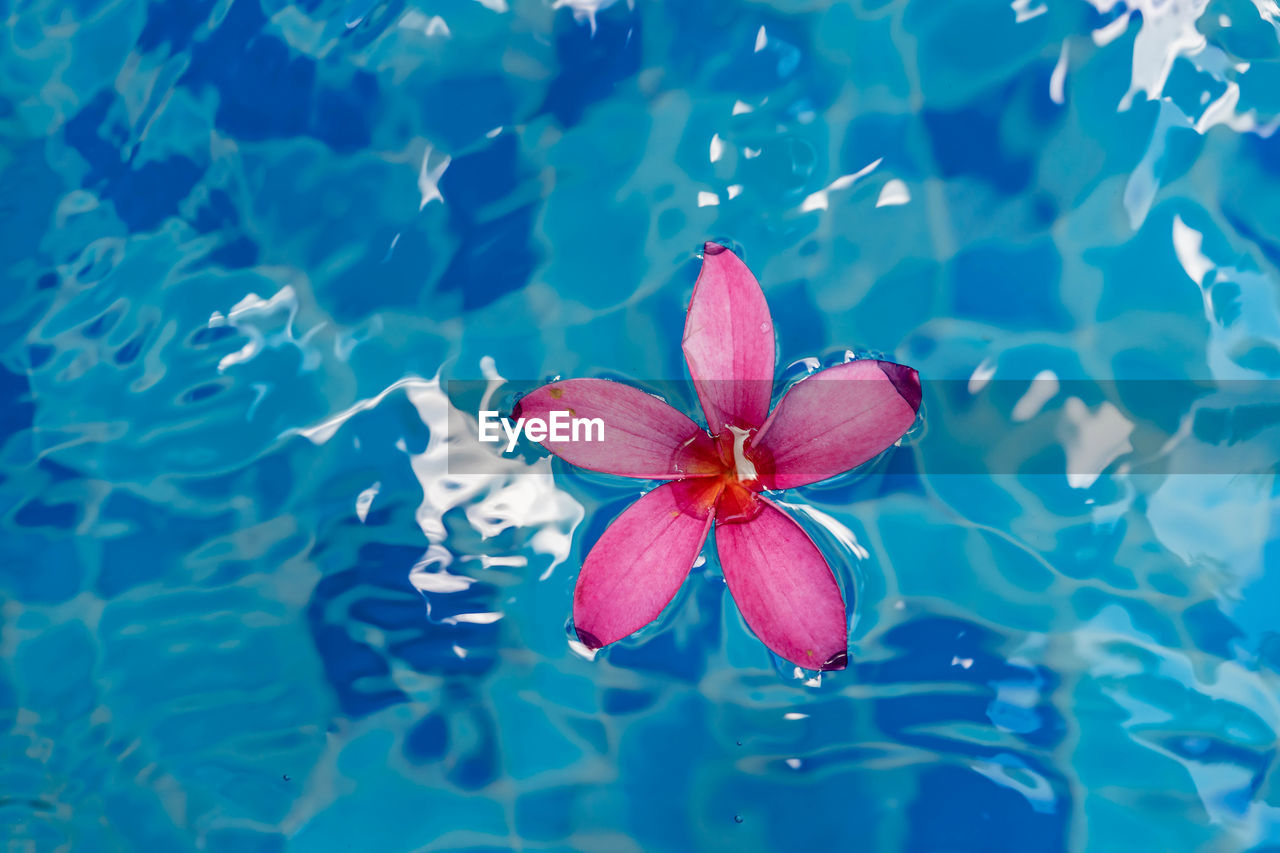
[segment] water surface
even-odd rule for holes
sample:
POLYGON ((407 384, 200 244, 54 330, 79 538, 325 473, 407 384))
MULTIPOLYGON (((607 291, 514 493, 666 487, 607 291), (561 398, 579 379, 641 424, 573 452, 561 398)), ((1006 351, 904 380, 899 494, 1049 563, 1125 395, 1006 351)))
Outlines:
MULTIPOLYGON (((1134 476, 1120 455, 1067 471, 1080 431, 1102 417, 1175 430, 1189 403, 1172 397, 1127 404, 1107 382, 1266 379, 1280 377, 1280 64, 1279 11, 1264 0, 862 0, 853 3, 315 0, 0 2, 0 500, 0 836, 19 851, 341 851, 494 850, 1263 851, 1280 846, 1277 497, 1272 475, 1134 476), (777 325, 781 377, 855 353, 878 353, 959 387, 997 381, 1008 392, 974 421, 963 396, 928 401, 921 431, 871 475, 789 493, 788 502, 830 557, 851 601, 850 669, 815 680, 779 665, 748 632, 728 597, 711 550, 660 622, 591 660, 572 649, 566 628, 577 565, 608 522, 647 487, 524 457, 454 489, 445 475, 446 381, 564 375, 680 380, 682 316, 707 238, 735 246, 761 279, 777 325), (1043 430, 991 473, 946 471, 983 422, 1009 428, 1023 416, 1043 430), (1020 404, 1034 376, 1098 386, 1020 404)), ((1274 461, 1267 435, 1241 441, 1274 461)))

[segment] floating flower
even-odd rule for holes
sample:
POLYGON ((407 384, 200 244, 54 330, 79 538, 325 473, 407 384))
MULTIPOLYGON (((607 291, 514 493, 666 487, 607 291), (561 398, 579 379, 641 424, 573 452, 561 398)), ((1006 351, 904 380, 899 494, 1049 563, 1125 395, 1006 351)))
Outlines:
POLYGON ((616 518, 589 552, 577 580, 573 611, 576 634, 593 650, 627 636, 655 619, 672 599, 697 558, 714 523, 716 549, 728 588, 750 628, 765 645, 788 661, 808 669, 842 669, 847 663, 847 623, 841 591, 823 554, 801 527, 763 493, 819 482, 868 461, 895 443, 914 422, 921 398, 918 374, 909 367, 877 360, 857 360, 822 370, 793 385, 770 413, 775 365, 775 336, 769 309, 759 283, 736 255, 719 244, 706 243, 702 266, 686 316, 683 350, 706 421, 706 429, 656 397, 626 385, 602 379, 569 379, 540 387, 520 399, 513 416, 548 419, 556 411, 604 421, 603 441, 541 440, 542 445, 571 464, 599 472, 668 482, 650 491, 616 518))

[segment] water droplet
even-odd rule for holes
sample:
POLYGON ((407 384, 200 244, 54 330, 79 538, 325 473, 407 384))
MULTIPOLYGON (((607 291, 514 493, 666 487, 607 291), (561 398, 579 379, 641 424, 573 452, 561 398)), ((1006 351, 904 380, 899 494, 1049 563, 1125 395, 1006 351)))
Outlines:
POLYGON ((735 823, 741 824, 744 820, 743 816, 739 814, 735 814, 734 819, 735 823))
POLYGON ((763 334, 769 332, 771 327, 769 322, 762 322, 760 325, 760 330, 763 334))
POLYGON ((737 740, 736 743, 737 746, 742 746, 743 744, 744 743, 740 740, 737 740))

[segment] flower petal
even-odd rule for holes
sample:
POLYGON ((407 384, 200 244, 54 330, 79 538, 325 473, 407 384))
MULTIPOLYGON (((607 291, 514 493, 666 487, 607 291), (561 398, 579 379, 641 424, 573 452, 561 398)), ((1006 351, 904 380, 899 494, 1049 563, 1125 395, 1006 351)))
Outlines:
POLYGON ((538 443, 572 464, 599 472, 651 479, 674 479, 711 473, 716 469, 710 462, 716 458, 710 437, 691 419, 654 396, 624 384, 600 379, 571 379, 539 387, 519 399, 512 417, 549 421, 552 412, 567 412, 570 418, 601 419, 603 429, 585 428, 576 439, 568 428, 569 440, 559 441, 548 438, 538 443), (603 440, 595 440, 602 431, 603 440))
POLYGON ((826 369, 797 383, 784 396, 749 446, 766 489, 786 489, 819 481, 848 470, 875 457, 899 439, 914 423, 922 395, 917 371, 904 365, 872 360, 858 360, 826 369))
POLYGON ((808 669, 844 669, 847 661, 847 628, 844 603, 838 585, 822 553, 803 530, 791 517, 765 498, 760 511, 748 521, 716 524, 716 543, 722 570, 733 598, 753 632, 770 649, 792 663, 808 669))
POLYGON ((707 480, 687 480, 664 484, 646 494, 615 519, 589 552, 578 578, 574 599, 574 624, 580 640, 590 648, 599 648, 631 634, 656 618, 673 598, 698 555, 709 531, 718 484, 707 480))
POLYGON ((703 263, 688 310, 683 340, 683 349, 711 434, 718 435, 727 424, 750 430, 763 423, 768 413, 774 375, 775 357, 774 330, 768 306, 760 286, 750 271, 734 253, 719 244, 706 243, 703 263))

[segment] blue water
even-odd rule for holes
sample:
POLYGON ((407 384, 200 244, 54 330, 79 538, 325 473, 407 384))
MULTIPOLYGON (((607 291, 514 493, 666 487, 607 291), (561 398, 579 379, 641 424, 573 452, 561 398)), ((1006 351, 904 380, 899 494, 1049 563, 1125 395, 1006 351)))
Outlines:
POLYGON ((1219 380, 1280 377, 1280 12, 1264 0, 903 0, 724 2, 252 0, 0 0, 0 664, 0 838, 6 851, 790 851, 1259 851, 1280 849, 1279 502, 1273 475, 1132 476, 1116 452, 1081 439, 1092 427, 1183 416, 1182 402, 1139 414, 1107 392, 1108 380, 1219 380), (645 487, 525 456, 461 485, 444 470, 449 379, 601 376, 680 379, 683 312, 707 238, 733 244, 760 277, 776 318, 781 377, 849 351, 879 353, 958 383, 1098 380, 1095 398, 1008 399, 985 423, 1041 429, 1016 452, 1065 460, 1059 475, 1020 476, 1021 455, 989 474, 934 475, 932 453, 968 453, 965 400, 928 399, 918 430, 871 475, 789 493, 788 503, 830 557, 851 602, 850 669, 811 680, 780 664, 750 635, 728 596, 711 549, 660 622, 591 660, 568 642, 573 581, 587 546, 645 487))

